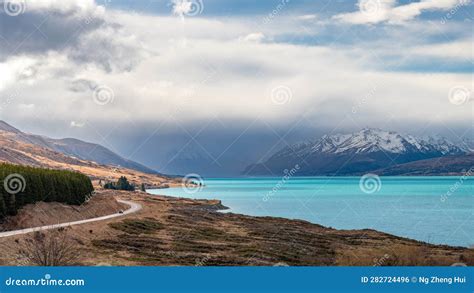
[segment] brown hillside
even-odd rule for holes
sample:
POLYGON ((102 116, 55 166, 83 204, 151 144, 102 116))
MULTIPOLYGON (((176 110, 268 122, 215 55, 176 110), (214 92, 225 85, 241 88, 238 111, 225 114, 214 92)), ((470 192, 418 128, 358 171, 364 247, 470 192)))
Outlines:
POLYGON ((139 171, 126 168, 104 165, 92 161, 82 160, 74 157, 68 156, 56 151, 20 140, 15 132, 8 131, 0 128, 0 162, 6 162, 15 164, 24 165, 47 168, 77 171, 87 175, 96 181, 101 180, 103 181, 116 180, 121 176, 125 176, 132 182, 136 184, 144 183, 151 186, 163 187, 167 185, 172 185, 179 184, 179 180, 160 175, 146 173, 139 171))

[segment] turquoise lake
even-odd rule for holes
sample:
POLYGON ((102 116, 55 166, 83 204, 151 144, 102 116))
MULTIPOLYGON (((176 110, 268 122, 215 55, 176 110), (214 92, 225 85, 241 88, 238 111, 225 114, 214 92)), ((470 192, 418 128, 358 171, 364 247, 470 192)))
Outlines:
POLYGON ((197 188, 173 188, 147 191, 154 194, 200 199, 220 199, 224 205, 230 208, 230 212, 258 216, 272 216, 306 220, 318 224, 339 229, 362 229, 369 228, 400 236, 437 244, 445 244, 461 246, 474 246, 474 177, 382 177, 363 186, 359 177, 295 177, 287 180, 280 178, 270 178, 204 179, 205 186, 197 188))

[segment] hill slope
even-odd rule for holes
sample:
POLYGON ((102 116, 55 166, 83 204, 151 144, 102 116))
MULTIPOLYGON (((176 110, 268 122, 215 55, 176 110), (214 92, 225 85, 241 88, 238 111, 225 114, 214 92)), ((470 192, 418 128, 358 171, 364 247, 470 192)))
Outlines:
MULTIPOLYGON (((154 186, 161 186, 174 184, 178 181, 167 176, 155 173, 154 174, 113 164, 104 164, 70 155, 58 151, 51 145, 51 141, 47 138, 35 135, 25 134, 19 130, 1 121, 0 126, 0 162, 6 162, 16 164, 47 168, 70 170, 77 171, 86 174, 94 180, 101 180, 105 181, 118 179, 121 176, 125 176, 131 181, 137 184, 144 183, 154 186)), ((86 144, 88 143, 80 142, 86 144)))
POLYGON ((437 175, 441 176, 452 175, 461 175, 474 176, 474 153, 463 155, 449 156, 416 161, 393 166, 373 172, 382 175, 390 176, 403 175, 437 175))
POLYGON ((100 164, 111 165, 135 170, 151 174, 156 174, 158 173, 154 170, 136 162, 123 158, 110 150, 98 144, 91 143, 72 138, 58 139, 53 139, 48 137, 25 133, 17 129, 3 121, 0 121, 0 131, 11 133, 14 137, 15 140, 41 147, 70 156, 75 157, 79 159, 97 162, 100 164))

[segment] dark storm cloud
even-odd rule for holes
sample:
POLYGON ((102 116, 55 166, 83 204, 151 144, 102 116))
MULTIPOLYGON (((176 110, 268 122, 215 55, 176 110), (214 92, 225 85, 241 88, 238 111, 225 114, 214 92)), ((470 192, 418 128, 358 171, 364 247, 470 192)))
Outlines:
MULTIPOLYGON (((77 46, 78 40, 81 36, 100 27, 105 25, 105 21, 100 18, 91 16, 90 14, 82 14, 75 12, 68 12, 64 13, 52 11, 26 11, 25 13, 15 16, 8 15, 4 10, 0 10, 0 39, 2 43, 0 47, 0 59, 4 60, 15 55, 30 54, 40 54, 52 50, 60 51, 70 47, 77 46)), ((0 7, 4 6, 0 1, 0 7)))
POLYGON ((0 0, 0 63, 16 56, 31 55, 41 56, 53 52, 59 52, 67 55, 69 59, 80 65, 93 64, 106 72, 119 71, 130 71, 142 61, 140 42, 134 42, 133 38, 123 31, 121 25, 106 20, 103 7, 92 4, 88 7, 61 4, 52 2, 53 7, 36 7, 32 5, 26 6, 24 12, 17 15, 10 15, 4 7, 4 2, 0 0))

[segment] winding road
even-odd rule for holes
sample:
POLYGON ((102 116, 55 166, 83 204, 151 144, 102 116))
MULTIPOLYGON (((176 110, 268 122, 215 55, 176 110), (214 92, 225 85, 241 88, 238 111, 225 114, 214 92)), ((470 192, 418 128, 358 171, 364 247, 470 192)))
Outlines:
POLYGON ((122 200, 117 200, 118 202, 129 205, 130 209, 127 210, 122 213, 116 213, 109 215, 77 221, 51 225, 42 226, 38 227, 24 229, 4 232, 0 232, 0 238, 29 233, 33 232, 42 231, 46 230, 72 226, 74 225, 78 225, 92 222, 101 221, 130 214, 134 213, 142 209, 142 205, 134 202, 122 200))

